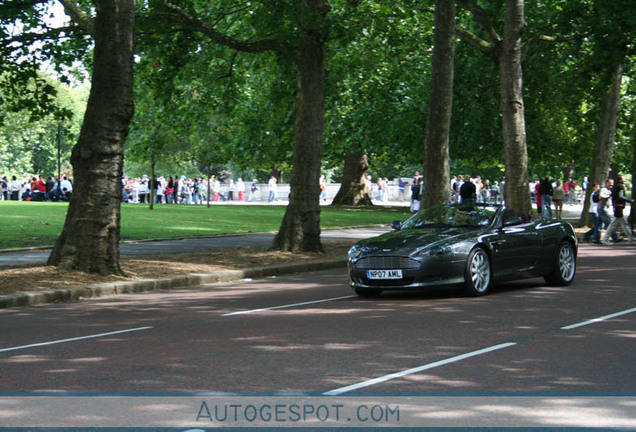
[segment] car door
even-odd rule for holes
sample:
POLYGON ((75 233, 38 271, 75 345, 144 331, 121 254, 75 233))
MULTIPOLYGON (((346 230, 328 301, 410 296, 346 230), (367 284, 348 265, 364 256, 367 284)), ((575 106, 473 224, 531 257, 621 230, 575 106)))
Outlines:
POLYGON ((499 230, 499 234, 496 240, 491 243, 495 249, 494 256, 494 262, 495 272, 500 275, 508 275, 520 272, 529 271, 535 267, 541 252, 541 233, 536 229, 535 224, 531 223, 524 223, 508 226, 502 226, 499 230))

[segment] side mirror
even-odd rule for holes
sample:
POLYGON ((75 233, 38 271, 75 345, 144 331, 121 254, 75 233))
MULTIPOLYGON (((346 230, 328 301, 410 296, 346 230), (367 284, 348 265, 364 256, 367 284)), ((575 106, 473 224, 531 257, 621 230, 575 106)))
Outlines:
POLYGON ((400 221, 393 221, 391 224, 392 229, 396 231, 399 231, 402 227, 402 222, 400 221))
POLYGON ((503 225, 505 227, 517 225, 524 223, 522 218, 517 216, 512 216, 514 217, 510 217, 504 220, 503 225))

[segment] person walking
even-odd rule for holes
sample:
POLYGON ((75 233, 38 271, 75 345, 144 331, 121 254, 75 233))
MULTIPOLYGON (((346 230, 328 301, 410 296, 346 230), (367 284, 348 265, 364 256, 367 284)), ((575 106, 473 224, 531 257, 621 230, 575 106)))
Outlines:
POLYGON ((384 187, 384 180, 382 177, 378 177, 377 182, 378 193, 375 199, 381 202, 383 201, 384 187))
POLYGON ((238 178, 236 185, 236 189, 238 194, 238 198, 239 202, 244 202, 245 200, 245 184, 242 179, 243 178, 238 178))
POLYGON ((229 180, 228 191, 228 201, 234 201, 235 184, 233 179, 231 179, 229 180))
POLYGON ((217 203, 220 199, 221 187, 220 180, 216 177, 215 176, 213 183, 213 200, 217 203))
POLYGON ((616 230, 616 226, 620 225, 622 229, 629 239, 629 244, 634 244, 634 237, 629 225, 624 218, 624 211, 625 207, 628 202, 633 204, 634 200, 627 199, 625 195, 625 175, 619 175, 617 181, 612 189, 612 199, 615 219, 610 224, 603 238, 602 244, 609 245, 613 244, 609 239, 612 233, 616 230))
MULTIPOLYGON (((601 238, 602 230, 608 228, 612 221, 608 210, 609 208, 609 202, 611 198, 611 193, 614 183, 614 179, 607 179, 604 186, 600 189, 597 216, 598 229, 596 231, 596 235, 593 239, 593 243, 601 244, 601 238)), ((614 230, 611 234, 612 241, 617 241, 619 235, 614 230)))
POLYGON ((462 204, 475 204, 476 200, 476 188, 475 184, 471 180, 470 175, 464 175, 464 182, 461 186, 459 192, 460 198, 462 204))
POLYGON ((16 201, 20 200, 20 193, 22 185, 15 175, 13 176, 12 177, 12 181, 10 186, 11 200, 16 201))
POLYGON ((327 199, 327 186, 326 179, 324 175, 321 175, 319 179, 320 195, 320 199, 324 202, 326 203, 327 199))
POLYGON ((552 218, 552 208, 551 210, 553 195, 553 187, 548 175, 547 175, 539 182, 539 192, 541 196, 541 215, 544 219, 545 217, 552 218))
POLYGON ((599 183, 593 183, 593 191, 590 196, 589 216, 591 221, 593 224, 592 228, 583 235, 583 241, 589 241, 594 238, 598 237, 597 231, 600 227, 598 213, 598 204, 600 200, 600 187, 599 183))
POLYGON ((1 181, 0 182, 0 186, 1 191, 0 200, 8 200, 9 196, 9 182, 6 176, 3 176, 1 181))
POLYGON ((405 178, 401 177, 398 180, 398 187, 399 201, 402 202, 404 201, 405 191, 408 184, 408 183, 405 178))
POLYGON ((421 186, 422 178, 420 177, 416 177, 413 182, 411 189, 411 195, 412 203, 411 201, 410 211, 416 213, 420 210, 421 206, 421 200, 422 184, 421 186))
POLYGON ((386 205, 387 203, 388 205, 389 195, 389 182, 387 177, 384 177, 383 182, 383 188, 382 203, 386 205))
POLYGON ((278 201, 277 194, 277 179, 273 176, 271 176, 268 182, 268 188, 269 192, 268 203, 275 202, 273 201, 278 201))
POLYGON ((257 179, 253 179, 250 190, 250 194, 248 200, 250 203, 254 200, 260 201, 259 190, 258 191, 257 179))
MULTIPOLYGON (((553 195, 552 199, 555 207, 555 216, 558 220, 562 218, 563 205, 565 200, 565 192, 563 187, 560 181, 556 179, 556 186, 553 190, 553 195)), ((595 209, 596 211, 596 206, 595 209)))

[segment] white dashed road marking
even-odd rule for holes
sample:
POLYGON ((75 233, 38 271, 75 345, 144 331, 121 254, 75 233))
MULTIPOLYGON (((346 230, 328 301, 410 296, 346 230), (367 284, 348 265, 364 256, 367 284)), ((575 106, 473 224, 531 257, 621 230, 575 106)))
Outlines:
POLYGON ((289 308, 295 307, 326 302, 356 297, 356 295, 351 295, 347 296, 339 297, 312 301, 292 304, 271 307, 235 312, 220 315, 224 317, 239 315, 249 314, 256 313, 264 311, 280 309, 289 308))
POLYGON ((152 329, 154 327, 148 326, 142 327, 117 331, 85 336, 59 340, 26 345, 8 348, 0 349, 0 352, 4 352, 13 351, 31 348, 51 345, 82 340, 89 339, 97 338, 126 333, 144 330, 152 329))
POLYGON ((575 324, 563 327, 560 328, 563 330, 568 330, 588 325, 600 322, 620 316, 636 312, 636 308, 630 309, 600 317, 575 324))
POLYGON ((362 382, 323 393, 326 395, 338 395, 362 388, 371 386, 391 380, 399 378, 449 364, 480 355, 514 346, 517 344, 515 343, 504 343, 453 357, 443 360, 387 375, 362 382))

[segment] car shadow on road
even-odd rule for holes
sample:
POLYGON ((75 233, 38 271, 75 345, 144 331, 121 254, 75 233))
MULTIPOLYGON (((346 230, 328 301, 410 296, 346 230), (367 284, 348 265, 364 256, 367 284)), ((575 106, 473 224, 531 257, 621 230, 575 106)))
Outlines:
MULTIPOLYGON (((544 288, 557 289, 561 291, 569 287, 548 287, 542 278, 531 278, 521 280, 496 283, 490 289, 486 295, 479 297, 471 296, 464 294, 461 287, 452 286, 450 287, 440 287, 428 288, 420 290, 387 290, 382 292, 381 296, 382 300, 394 300, 398 301, 411 300, 435 300, 457 298, 475 299, 501 295, 508 293, 515 293, 544 288)), ((360 301, 374 301, 378 297, 360 297, 360 301)))

